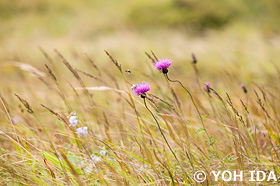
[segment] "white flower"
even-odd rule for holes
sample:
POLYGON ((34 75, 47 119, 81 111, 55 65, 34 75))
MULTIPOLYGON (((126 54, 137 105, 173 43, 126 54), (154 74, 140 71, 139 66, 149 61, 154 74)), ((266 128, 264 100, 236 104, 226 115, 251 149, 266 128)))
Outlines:
POLYGON ((90 174, 93 170, 93 168, 89 166, 87 166, 84 168, 84 172, 87 174, 90 174))
POLYGON ((79 137, 86 136, 87 136, 88 133, 87 128, 88 127, 82 127, 78 128, 76 133, 77 133, 79 137))
POLYGON ((101 149, 100 154, 101 156, 105 156, 106 155, 106 151, 102 150, 101 149))
POLYGON ((78 120, 77 116, 70 116, 69 121, 70 125, 68 126, 76 126, 78 122, 78 120))
POLYGON ((133 91, 136 86, 134 83, 131 87, 131 88, 133 91))
POLYGON ((93 154, 90 156, 92 160, 96 163, 96 162, 100 161, 100 157, 96 156, 93 154))

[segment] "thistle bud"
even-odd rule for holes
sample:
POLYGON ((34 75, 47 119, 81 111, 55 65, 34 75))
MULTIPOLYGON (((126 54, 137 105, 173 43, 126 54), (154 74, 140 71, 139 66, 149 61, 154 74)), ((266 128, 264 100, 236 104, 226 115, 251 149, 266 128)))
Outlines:
POLYGON ((197 59, 195 55, 194 54, 193 52, 192 55, 192 60, 193 64, 196 64, 197 63, 197 59))
POLYGON ((244 93, 247 93, 248 92, 244 84, 243 83, 239 86, 243 89, 244 93))
POLYGON ((210 85, 212 85, 208 82, 206 82, 204 87, 205 91, 208 91, 206 92, 210 93, 210 85))

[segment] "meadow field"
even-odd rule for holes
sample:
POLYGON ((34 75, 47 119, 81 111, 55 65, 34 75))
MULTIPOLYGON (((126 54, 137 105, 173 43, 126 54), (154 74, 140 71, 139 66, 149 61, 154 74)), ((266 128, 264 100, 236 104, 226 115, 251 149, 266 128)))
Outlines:
POLYGON ((1 0, 0 6, 0 185, 86 185, 230 185, 280 185, 280 34, 280 27, 277 21, 279 14, 279 3, 275 1, 260 1, 254 4, 252 0, 241 1, 207 2, 186 0, 142 1, 77 1, 71 0, 51 1, 16 1, 1 0), (164 65, 168 62, 173 62, 162 69, 158 70, 158 62, 164 65), (234 180, 234 174, 242 175, 242 179, 234 180), (221 171, 217 179, 213 171, 221 171))

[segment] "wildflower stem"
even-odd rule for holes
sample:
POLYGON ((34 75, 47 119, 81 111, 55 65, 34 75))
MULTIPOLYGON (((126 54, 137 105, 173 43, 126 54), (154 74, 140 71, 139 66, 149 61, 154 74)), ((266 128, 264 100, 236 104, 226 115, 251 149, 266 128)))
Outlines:
MULTIPOLYGON (((192 96, 192 95, 188 89, 178 80, 172 80, 167 76, 169 75, 165 74, 166 78, 171 82, 175 82, 179 83, 182 87, 184 89, 185 89, 190 96, 191 99, 194 106, 195 107, 198 114, 201 122, 203 126, 203 128, 208 138, 208 140, 211 140, 211 138, 206 128, 201 115, 200 112, 197 107, 192 96)), ((219 157, 215 148, 214 144, 210 142, 210 144, 212 147, 217 157, 219 158, 219 157)))
POLYGON ((20 144, 18 135, 14 126, 14 124, 12 120, 8 110, 3 100, 1 94, 0 96, 0 101, 3 106, 8 117, 13 129, 14 134, 17 140, 17 143, 20 144))
POLYGON ((144 104, 148 111, 149 111, 153 118, 156 122, 161 134, 163 137, 168 147, 174 156, 177 162, 180 166, 185 176, 186 175, 189 181, 190 178, 189 177, 185 172, 175 153, 172 149, 167 140, 158 122, 156 118, 152 112, 148 107, 146 103, 146 99, 144 98, 143 97, 144 101, 144 104))

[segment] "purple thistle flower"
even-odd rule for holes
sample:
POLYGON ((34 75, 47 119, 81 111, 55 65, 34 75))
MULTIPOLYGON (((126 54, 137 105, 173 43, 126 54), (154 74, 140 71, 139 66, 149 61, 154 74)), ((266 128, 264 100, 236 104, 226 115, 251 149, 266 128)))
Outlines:
POLYGON ((141 82, 136 85, 134 85, 133 84, 132 89, 137 96, 141 95, 142 98, 145 98, 146 92, 149 91, 151 86, 149 86, 151 85, 145 82, 141 82))
POLYGON ((154 65, 156 69, 161 70, 164 74, 168 73, 168 69, 172 62, 172 60, 168 58, 161 58, 163 59, 159 59, 158 61, 155 61, 154 65))
POLYGON ((204 87, 207 92, 210 93, 210 85, 212 85, 208 82, 206 82, 204 87))

